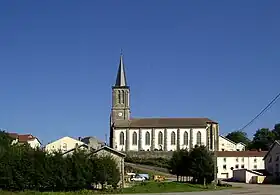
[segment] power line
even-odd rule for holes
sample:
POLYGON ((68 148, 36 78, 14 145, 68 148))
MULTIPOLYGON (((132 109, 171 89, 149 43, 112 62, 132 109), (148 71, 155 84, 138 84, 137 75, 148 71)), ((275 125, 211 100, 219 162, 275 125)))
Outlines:
POLYGON ((241 131, 242 131, 250 125, 257 119, 262 115, 274 105, 279 98, 280 97, 280 93, 278 93, 270 102, 266 107, 262 109, 260 113, 258 114, 249 122, 242 128, 241 127, 241 131))

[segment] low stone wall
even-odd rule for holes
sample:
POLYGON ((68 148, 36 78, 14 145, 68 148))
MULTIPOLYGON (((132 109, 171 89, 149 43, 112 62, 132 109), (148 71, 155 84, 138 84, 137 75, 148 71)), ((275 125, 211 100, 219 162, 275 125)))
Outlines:
POLYGON ((163 158, 170 159, 172 157, 173 153, 172 151, 128 151, 130 152, 126 152, 126 155, 130 157, 136 157, 145 159, 145 158, 149 159, 150 158, 163 158))

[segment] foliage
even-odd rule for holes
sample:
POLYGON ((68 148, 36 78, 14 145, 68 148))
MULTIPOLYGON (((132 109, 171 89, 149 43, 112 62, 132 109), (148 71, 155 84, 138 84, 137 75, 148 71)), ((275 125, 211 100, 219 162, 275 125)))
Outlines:
POLYGON ((249 145, 250 141, 250 139, 248 137, 246 132, 242 131, 234 131, 232 132, 228 134, 227 134, 226 138, 236 143, 240 143, 241 142, 245 144, 247 146, 249 145))
POLYGON ((87 154, 82 151, 76 151, 71 155, 64 156, 60 153, 48 154, 39 149, 34 150, 27 145, 11 145, 9 138, 3 131, 0 134, 1 145, 0 158, 0 189, 9 190, 25 190, 48 191, 73 191, 92 188, 92 184, 97 184, 99 183, 104 184, 106 183, 115 187, 120 179, 120 174, 115 161, 110 157, 106 156, 102 157, 87 154))
POLYGON ((209 183, 213 180, 214 165, 213 160, 213 156, 205 147, 201 146, 202 147, 197 147, 193 149, 189 152, 186 150, 175 151, 170 161, 170 165, 171 171, 172 173, 177 175, 177 180, 179 176, 182 177, 193 177, 193 182, 203 184, 204 182, 209 183))
POLYGON ((275 136, 274 132, 270 130, 267 128, 263 128, 258 130, 257 130, 255 134, 254 135, 252 142, 250 146, 251 149, 261 149, 267 151, 272 143, 275 141, 275 136))

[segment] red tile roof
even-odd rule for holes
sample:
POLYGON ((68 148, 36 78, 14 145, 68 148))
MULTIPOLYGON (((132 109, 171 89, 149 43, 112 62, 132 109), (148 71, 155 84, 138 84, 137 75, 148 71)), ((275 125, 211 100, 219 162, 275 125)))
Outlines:
POLYGON ((23 142, 32 141, 32 140, 37 139, 37 138, 30 134, 25 134, 21 135, 16 133, 8 133, 10 137, 15 138, 13 139, 18 139, 19 142, 23 142))
POLYGON ((267 151, 218 151, 216 152, 217 156, 218 157, 264 157, 266 155, 267 151))

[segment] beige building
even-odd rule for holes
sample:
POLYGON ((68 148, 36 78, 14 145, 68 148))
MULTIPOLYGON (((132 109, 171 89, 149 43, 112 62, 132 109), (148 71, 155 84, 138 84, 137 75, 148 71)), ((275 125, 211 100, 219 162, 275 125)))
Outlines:
POLYGON ((124 185, 124 159, 126 155, 125 154, 115 150, 107 146, 103 146, 103 147, 99 149, 92 152, 92 154, 94 154, 98 156, 109 156, 113 158, 116 162, 120 172, 120 182, 119 184, 122 188, 124 185))
POLYGON ((245 144, 240 142, 241 143, 236 143, 230 140, 225 137, 220 135, 219 138, 219 151, 245 151, 245 150, 246 145, 245 144))
POLYGON ((130 99, 130 88, 127 84, 124 65, 123 57, 121 54, 116 82, 112 89, 112 104, 110 126, 110 147, 120 151, 152 151, 156 150, 165 151, 173 151, 181 149, 190 149, 197 145, 204 145, 211 151, 218 151, 219 127, 218 123, 208 118, 131 118, 130 99))
POLYGON ((66 152, 77 147, 77 146, 84 145, 85 143, 76 139, 66 136, 50 143, 45 146, 45 151, 50 153, 56 151, 66 152))
POLYGON ((8 133, 9 136, 13 139, 12 144, 22 144, 26 143, 29 144, 30 147, 36 149, 34 148, 39 148, 41 147, 41 143, 39 139, 36 137, 30 134, 22 134, 12 133, 8 133))
POLYGON ((276 140, 272 145, 267 153, 264 158, 265 166, 266 171, 267 171, 272 178, 271 178, 272 180, 279 179, 280 174, 280 170, 279 166, 280 162, 279 157, 280 159, 280 141, 278 140, 276 140))
POLYGON ((267 152, 265 151, 218 151, 217 154, 217 160, 218 172, 217 177, 220 179, 228 179, 233 177, 233 170, 241 169, 254 170, 264 169, 265 168, 264 161, 263 159, 267 152))

